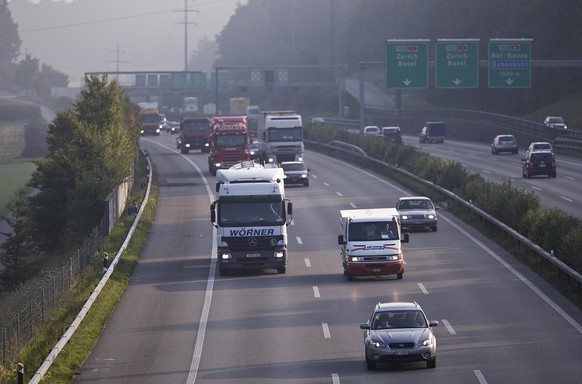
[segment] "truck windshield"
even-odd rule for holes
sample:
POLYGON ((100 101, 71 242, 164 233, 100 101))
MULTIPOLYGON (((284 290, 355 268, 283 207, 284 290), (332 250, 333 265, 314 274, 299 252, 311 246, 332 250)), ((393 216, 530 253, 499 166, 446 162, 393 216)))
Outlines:
POLYGON ((218 207, 218 222, 220 226, 228 227, 229 226, 267 226, 280 225, 285 223, 284 202, 269 201, 271 202, 221 202, 218 207))
POLYGON ((268 141, 274 142, 279 141, 303 141, 302 134, 302 127, 293 127, 291 128, 269 128, 268 133, 268 141))
POLYGON ((246 135, 219 135, 215 137, 214 143, 216 147, 227 147, 242 146, 247 144, 246 135))
POLYGON ((391 221, 386 221, 382 222, 353 222, 349 224, 348 241, 369 241, 392 240, 398 240, 398 231, 396 223, 391 221))
POLYGON ((182 131, 192 132, 195 131, 208 131, 209 129, 209 123, 206 121, 185 121, 183 122, 182 123, 182 131))
POLYGON ((159 115, 157 114, 142 114, 141 117, 143 123, 159 123, 161 120, 159 115))

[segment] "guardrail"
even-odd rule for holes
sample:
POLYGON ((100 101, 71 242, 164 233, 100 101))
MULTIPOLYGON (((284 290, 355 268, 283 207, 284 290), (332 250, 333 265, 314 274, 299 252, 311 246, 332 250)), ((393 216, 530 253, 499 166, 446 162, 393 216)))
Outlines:
MULTIPOLYGON (((475 132, 481 128, 496 129, 503 131, 520 134, 526 137, 531 141, 550 141, 556 148, 575 152, 578 151, 582 152, 582 131, 570 130, 566 132, 561 129, 549 127, 543 124, 509 116, 474 110, 430 108, 422 109, 403 109, 399 117, 395 110, 366 108, 365 113, 367 118, 383 118, 390 122, 390 125, 400 126, 402 124, 421 127, 426 121, 435 120, 442 120, 448 122, 458 131, 465 130, 469 123, 475 132)), ((355 128, 359 128, 360 120, 329 118, 324 118, 325 123, 355 128)), ((491 139, 490 134, 487 138, 488 143, 491 139)), ((480 139, 476 135, 475 140, 480 139)))
POLYGON ((407 171, 377 159, 368 156, 363 149, 354 145, 336 140, 326 144, 310 141, 305 141, 310 144, 322 146, 335 151, 340 151, 344 153, 359 157, 375 164, 388 168, 392 171, 397 172, 440 193, 450 199, 461 205, 506 233, 519 243, 528 248, 537 255, 549 263, 561 273, 577 284, 578 293, 582 292, 582 275, 554 256, 552 253, 545 250, 518 232, 479 208, 468 202, 452 192, 419 177, 407 171))

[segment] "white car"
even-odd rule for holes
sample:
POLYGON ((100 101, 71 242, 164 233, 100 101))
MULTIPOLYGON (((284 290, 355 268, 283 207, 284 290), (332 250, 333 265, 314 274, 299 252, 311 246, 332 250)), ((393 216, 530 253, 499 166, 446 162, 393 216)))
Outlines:
POLYGON ((380 128, 377 126, 367 126, 365 127, 364 128, 364 136, 378 136, 378 137, 382 135, 381 132, 380 128))
POLYGON ((402 228, 428 228, 433 231, 437 231, 437 216, 436 211, 439 207, 435 207, 430 198, 422 196, 413 196, 411 197, 400 197, 396 205, 396 208, 400 215, 402 228))

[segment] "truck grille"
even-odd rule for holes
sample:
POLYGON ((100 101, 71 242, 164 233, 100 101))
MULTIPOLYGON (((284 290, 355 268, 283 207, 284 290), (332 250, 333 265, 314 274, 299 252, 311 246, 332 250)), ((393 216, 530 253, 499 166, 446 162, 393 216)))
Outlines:
POLYGON ((280 234, 279 236, 257 237, 223 237, 222 240, 227 243, 230 250, 234 252, 241 251, 274 250, 278 242, 284 238, 280 234))

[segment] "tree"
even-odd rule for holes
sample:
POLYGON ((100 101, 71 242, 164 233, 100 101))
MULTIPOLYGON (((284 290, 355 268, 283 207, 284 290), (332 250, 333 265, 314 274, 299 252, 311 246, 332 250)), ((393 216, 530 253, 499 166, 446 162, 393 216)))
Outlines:
POLYGON ((28 223, 28 215, 29 203, 27 197, 27 192, 25 188, 19 188, 15 194, 17 199, 8 205, 9 212, 5 219, 7 223, 12 229, 10 233, 2 233, 6 238, 4 242, 0 247, 0 261, 6 268, 1 275, 2 285, 12 287, 26 280, 28 274, 32 272, 34 268, 26 268, 24 261, 35 251, 30 235, 28 223))
POLYGON ((33 57, 27 54, 24 59, 19 62, 16 68, 15 75, 15 85, 27 91, 29 94, 33 92, 37 85, 39 77, 39 73, 40 63, 39 59, 33 57))
POLYGON ((15 65, 15 61, 20 53, 20 49, 21 41, 18 34, 18 29, 17 25, 13 20, 9 9, 8 8, 8 0, 0 0, 0 87, 11 85, 11 81, 14 71, 15 65))
POLYGON ((31 218, 34 228, 35 238, 43 249, 52 250, 67 245, 78 244, 100 221, 103 214, 102 202, 115 186, 119 184, 130 174, 136 152, 137 138, 134 113, 115 81, 109 82, 106 76, 102 77, 91 76, 87 79, 85 88, 74 105, 74 110, 59 113, 49 126, 47 140, 49 147, 49 154, 42 160, 37 162, 37 170, 33 173, 29 185, 36 188, 41 192, 31 198, 31 218))

